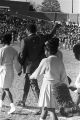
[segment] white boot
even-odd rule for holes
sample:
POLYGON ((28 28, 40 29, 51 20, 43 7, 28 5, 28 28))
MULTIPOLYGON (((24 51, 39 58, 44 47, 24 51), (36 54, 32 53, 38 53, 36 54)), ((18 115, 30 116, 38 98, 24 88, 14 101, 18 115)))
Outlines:
POLYGON ((40 118, 39 120, 46 120, 41 118, 40 118))
POLYGON ((0 109, 2 106, 2 102, 4 101, 0 100, 0 109))
POLYGON ((1 113, 2 105, 3 101, 1 99, 0 101, 0 111, 1 113))
POLYGON ((4 101, 0 100, 0 112, 2 108, 2 102, 4 101))
POLYGON ((10 106, 11 108, 9 112, 8 111, 8 115, 14 112, 15 112, 15 107, 13 103, 11 103, 10 106))

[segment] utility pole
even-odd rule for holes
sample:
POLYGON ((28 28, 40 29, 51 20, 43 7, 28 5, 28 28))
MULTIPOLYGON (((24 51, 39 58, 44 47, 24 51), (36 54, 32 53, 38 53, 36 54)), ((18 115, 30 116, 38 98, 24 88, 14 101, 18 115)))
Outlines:
POLYGON ((73 12, 73 0, 72 1, 72 14, 73 12))

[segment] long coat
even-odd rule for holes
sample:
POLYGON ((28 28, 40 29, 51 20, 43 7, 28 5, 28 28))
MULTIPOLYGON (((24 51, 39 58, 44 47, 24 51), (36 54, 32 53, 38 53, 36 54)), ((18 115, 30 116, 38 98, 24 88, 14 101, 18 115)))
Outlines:
POLYGON ((30 73, 30 74, 34 72, 34 71, 38 66, 41 60, 45 55, 44 54, 44 41, 45 40, 41 39, 41 36, 34 34, 31 35, 27 37, 27 38, 22 40, 21 45, 21 50, 19 59, 21 64, 22 64, 24 72, 25 73, 30 73))
POLYGON ((38 66, 40 62, 45 56, 44 52, 44 48, 45 42, 49 40, 53 37, 56 32, 56 28, 57 28, 61 25, 56 24, 53 29, 51 33, 49 34, 44 35, 40 34, 33 33, 35 34, 32 33, 25 39, 22 40, 21 45, 21 50, 19 58, 20 61, 19 61, 23 67, 24 73, 30 73, 30 74, 34 72, 34 71, 38 66))
POLYGON ((43 34, 38 35, 36 34, 32 34, 30 35, 21 41, 21 50, 19 58, 20 62, 21 63, 23 67, 24 73, 30 73, 30 74, 34 72, 34 71, 38 66, 40 62, 45 56, 44 52, 44 48, 45 42, 51 39, 52 35, 51 34, 41 35, 43 34))

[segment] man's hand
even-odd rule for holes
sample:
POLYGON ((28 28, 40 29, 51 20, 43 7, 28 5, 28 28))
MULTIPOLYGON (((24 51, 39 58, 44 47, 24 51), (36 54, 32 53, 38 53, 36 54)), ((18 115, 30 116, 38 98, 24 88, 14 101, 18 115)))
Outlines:
POLYGON ((77 88, 73 86, 70 86, 69 89, 73 91, 77 90, 77 88))

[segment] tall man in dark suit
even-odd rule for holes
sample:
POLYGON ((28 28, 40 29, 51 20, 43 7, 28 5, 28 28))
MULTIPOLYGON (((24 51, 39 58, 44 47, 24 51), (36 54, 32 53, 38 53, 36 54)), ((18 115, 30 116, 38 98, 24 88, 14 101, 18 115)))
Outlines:
POLYGON ((33 92, 37 102, 38 102, 39 94, 40 90, 39 89, 38 84, 36 79, 32 80, 29 79, 29 77, 34 71, 38 66, 42 58, 45 57, 44 54, 44 48, 45 42, 53 37, 56 32, 56 29, 59 28, 60 25, 59 24, 55 24, 54 28, 51 33, 52 34, 43 35, 39 35, 35 33, 37 32, 36 25, 32 24, 33 25, 29 25, 29 27, 27 29, 28 38, 27 36, 25 40, 24 38, 21 43, 21 50, 19 58, 19 60, 23 67, 23 70, 25 74, 25 80, 24 91, 22 101, 19 101, 18 105, 22 105, 25 106, 25 104, 29 90, 30 87, 30 85, 33 92))

